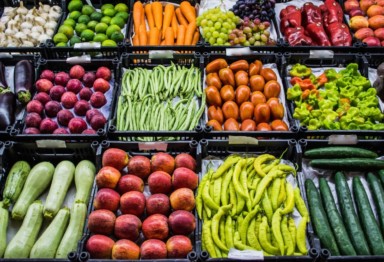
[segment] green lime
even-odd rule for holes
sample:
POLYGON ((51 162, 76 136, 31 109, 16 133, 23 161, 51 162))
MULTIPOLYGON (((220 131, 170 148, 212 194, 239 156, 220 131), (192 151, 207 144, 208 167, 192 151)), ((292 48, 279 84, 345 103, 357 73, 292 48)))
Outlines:
POLYGON ((111 19, 111 23, 109 24, 113 25, 117 25, 121 28, 123 28, 125 24, 124 19, 120 17, 114 17, 111 19))
POLYGON ((116 47, 117 45, 115 41, 109 39, 107 40, 106 40, 102 42, 102 46, 109 47, 116 47))
POLYGON ((77 21, 80 16, 81 16, 81 12, 77 11, 72 11, 69 15, 68 19, 69 18, 72 19, 76 21, 77 21))
POLYGON ((104 41, 108 39, 106 35, 102 33, 99 33, 95 35, 93 39, 94 42, 98 42, 102 43, 104 41))
POLYGON ((99 12, 94 12, 90 15, 90 19, 94 21, 98 21, 98 22, 102 19, 103 15, 99 12))
POLYGON ((120 32, 116 32, 118 31, 114 32, 113 32, 110 37, 110 39, 116 42, 122 42, 124 38, 124 34, 120 32))
POLYGON ((109 9, 114 9, 114 5, 109 3, 108 3, 106 4, 105 4, 101 6, 101 10, 102 12, 106 9, 111 8, 109 9))
POLYGON ((94 31, 95 30, 95 26, 99 23, 96 21, 91 21, 87 24, 87 28, 90 29, 94 31))
POLYGON ((128 6, 124 3, 119 3, 113 8, 118 12, 128 12, 128 6))
POLYGON ((68 25, 72 27, 73 28, 75 27, 76 23, 76 21, 70 18, 69 18, 65 20, 64 19, 63 25, 68 25))
POLYGON ((121 30, 119 26, 115 25, 110 25, 107 29, 106 34, 108 37, 109 39, 110 37, 111 36, 113 32, 120 32, 121 30))
POLYGON ((91 15, 94 11, 95 13, 95 8, 89 5, 84 5, 82 8, 82 14, 90 16, 88 15, 91 15))
POLYGON ((59 33, 62 33, 66 35, 69 39, 74 35, 74 31, 72 27, 68 25, 61 25, 58 30, 59 33))
POLYGON ((86 24, 91 21, 90 20, 90 19, 88 15, 81 15, 78 19, 78 23, 82 23, 86 24))
POLYGON ((95 27, 95 32, 98 33, 105 33, 108 27, 108 25, 104 23, 98 23, 95 27))
POLYGON ((115 17, 119 17, 123 18, 124 22, 126 23, 128 21, 129 15, 127 12, 118 12, 115 16, 115 17))
POLYGON ((93 31, 89 29, 85 29, 81 34, 81 39, 83 42, 87 42, 92 41, 94 37, 94 33, 93 31))
POLYGON ((68 11, 71 12, 76 11, 80 11, 82 9, 83 5, 82 1, 80 0, 73 0, 69 2, 68 7, 68 11))
POLYGON ((67 43, 65 42, 60 42, 56 44, 56 47, 67 47, 67 43))
POLYGON ((102 12, 104 16, 107 16, 112 17, 117 13, 114 9, 108 8, 103 11, 102 12))
POLYGON ((82 23, 78 23, 75 27, 75 28, 76 33, 79 37, 83 31, 87 29, 87 25, 82 23))
POLYGON ((74 46, 74 44, 79 43, 81 43, 81 38, 78 36, 73 36, 70 40, 70 46, 74 46))
POLYGON ((66 43, 68 42, 68 39, 66 35, 62 33, 57 33, 53 38, 54 43, 56 44, 61 42, 66 43))
POLYGON ((107 16, 105 16, 99 21, 108 25, 109 25, 112 18, 107 16))

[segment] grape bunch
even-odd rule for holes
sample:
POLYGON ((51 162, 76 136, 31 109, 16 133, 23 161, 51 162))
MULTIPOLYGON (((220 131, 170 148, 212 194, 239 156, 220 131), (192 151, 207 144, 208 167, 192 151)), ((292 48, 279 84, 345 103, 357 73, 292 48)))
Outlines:
POLYGON ((198 17, 196 21, 197 25, 201 27, 203 31, 202 34, 204 38, 209 44, 214 45, 230 45, 229 40, 229 34, 232 30, 236 28, 236 25, 240 22, 240 18, 236 16, 232 11, 224 12, 218 7, 214 8, 206 11, 198 17))
POLYGON ((274 40, 270 39, 270 31, 268 30, 270 27, 270 22, 266 21, 262 22, 257 18, 252 21, 246 18, 241 21, 240 25, 229 34, 229 41, 230 45, 256 46, 269 45, 274 45, 276 44, 274 40))
POLYGON ((252 20, 257 18, 261 20, 262 21, 269 21, 273 18, 274 14, 275 0, 238 0, 235 4, 230 10, 233 11, 235 15, 239 16, 241 19, 248 18, 252 20))

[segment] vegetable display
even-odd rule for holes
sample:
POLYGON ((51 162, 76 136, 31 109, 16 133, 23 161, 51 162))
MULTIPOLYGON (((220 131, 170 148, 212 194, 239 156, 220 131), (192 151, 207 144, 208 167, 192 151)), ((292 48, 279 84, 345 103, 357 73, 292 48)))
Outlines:
POLYGON ((321 75, 316 76, 312 73, 312 69, 302 64, 297 64, 293 65, 289 72, 292 87, 288 88, 287 95, 287 99, 294 101, 295 107, 293 117, 300 121, 300 125, 305 126, 310 130, 326 129, 327 130, 380 130, 384 129, 383 118, 383 114, 379 106, 379 102, 376 89, 372 87, 370 81, 360 74, 357 64, 351 63, 344 69, 337 71, 334 69, 326 69, 321 75))
POLYGON ((199 218, 203 220, 202 231, 202 250, 207 250, 211 258, 220 258, 227 257, 230 248, 235 248, 241 250, 256 250, 263 251, 264 255, 277 255, 286 256, 307 254, 306 239, 306 226, 309 221, 308 213, 305 203, 301 197, 299 188, 292 185, 287 179, 291 174, 295 177, 296 169, 270 154, 263 154, 256 157, 242 157, 238 155, 230 155, 214 170, 209 163, 206 172, 200 182, 196 199, 196 207, 199 218), (302 218, 296 227, 292 214, 296 208, 302 218))

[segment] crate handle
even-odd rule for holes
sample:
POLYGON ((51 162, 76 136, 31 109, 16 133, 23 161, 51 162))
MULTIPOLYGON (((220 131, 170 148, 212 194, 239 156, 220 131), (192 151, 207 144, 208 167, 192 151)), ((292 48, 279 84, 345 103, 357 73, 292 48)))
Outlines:
POLYGON ((357 144, 358 140, 357 135, 337 135, 333 134, 335 135, 330 135, 328 138, 328 144, 334 144, 353 145, 357 144))
POLYGON ((253 53, 250 48, 251 47, 244 47, 242 48, 226 48, 226 55, 229 56, 234 56, 251 55, 253 53))
POLYGON ((150 50, 149 53, 149 59, 173 59, 174 55, 174 51, 170 50, 150 50))
POLYGON ((245 144, 250 145, 258 145, 258 139, 254 138, 255 137, 241 136, 229 136, 228 140, 230 145, 241 145, 245 144))
POLYGON ((310 50, 309 60, 310 59, 333 59, 334 55, 334 51, 330 50, 310 50))
POLYGON ((91 56, 89 55, 84 55, 80 56, 68 57, 66 60, 67 63, 72 64, 87 63, 91 63, 91 56))
POLYGON ((50 139, 46 140, 36 140, 36 146, 39 148, 66 148, 66 142, 63 140, 59 140, 50 139))
POLYGON ((140 143, 138 144, 139 150, 140 151, 156 150, 157 151, 167 151, 167 149, 168 143, 164 142, 146 142, 144 143, 140 143))
POLYGON ((101 43, 97 42, 84 42, 82 43, 75 43, 74 45, 74 49, 101 49, 101 43))
POLYGON ((237 260, 242 259, 240 260, 244 259, 248 260, 251 259, 254 261, 262 261, 264 260, 264 256, 262 251, 250 250, 239 250, 232 248, 229 250, 228 257, 230 259, 235 259, 237 260))

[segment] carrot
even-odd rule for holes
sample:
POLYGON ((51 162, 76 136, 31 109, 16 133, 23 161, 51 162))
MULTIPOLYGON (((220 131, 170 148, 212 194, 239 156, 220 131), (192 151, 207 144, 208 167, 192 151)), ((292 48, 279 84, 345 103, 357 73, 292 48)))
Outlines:
POLYGON ((153 16, 152 12, 151 5, 150 3, 147 3, 144 8, 145 9, 145 13, 150 30, 151 29, 155 27, 154 19, 153 16))
POLYGON ((178 28, 177 18, 176 20, 176 15, 174 12, 171 23, 174 33, 174 36, 176 40, 178 28))
POLYGON ((145 24, 143 24, 139 26, 139 41, 141 46, 143 46, 147 45, 147 35, 146 28, 145 24))
POLYGON ((149 42, 150 36, 150 32, 148 31, 146 31, 147 38, 147 42, 149 42))
POLYGON ((188 25, 188 24, 187 20, 186 20, 181 12, 180 8, 176 8, 175 12, 177 17, 177 19, 179 23, 179 25, 184 25, 186 28, 188 25))
POLYGON ((185 18, 187 19, 190 24, 196 20, 196 16, 195 11, 192 11, 191 7, 192 7, 190 3, 187 1, 182 1, 180 5, 180 9, 185 18))
POLYGON ((186 27, 184 25, 180 25, 178 29, 178 32, 176 45, 184 45, 185 34, 186 32, 186 27))
POLYGON ((174 33, 172 27, 167 27, 165 31, 165 45, 174 45, 174 33))
POLYGON ((152 12, 154 19, 155 25, 160 31, 162 27, 163 17, 163 8, 161 3, 159 2, 153 2, 151 6, 152 12))
POLYGON ((164 40, 159 44, 162 46, 166 45, 165 44, 165 40, 164 40))
POLYGON ((141 23, 142 25, 142 17, 144 17, 144 9, 142 4, 141 1, 138 1, 134 3, 133 8, 133 13, 134 29, 137 34, 139 31, 139 27, 141 23))
POLYGON ((138 33, 135 33, 135 34, 132 39, 132 42, 133 46, 139 46, 140 45, 138 33))
POLYGON ((194 20, 193 22, 189 23, 189 25, 187 27, 185 35, 184 44, 185 45, 191 45, 192 43, 192 41, 194 34, 196 30, 196 24, 194 20))
POLYGON ((167 28, 171 25, 172 18, 174 13, 174 9, 175 9, 173 4, 167 4, 165 7, 164 12, 164 16, 162 26, 162 38, 165 38, 165 32, 167 28))
POLYGON ((156 27, 152 28, 149 32, 149 45, 158 45, 159 43, 159 36, 160 32, 158 28, 156 27))
POLYGON ((200 35, 198 30, 197 29, 194 33, 192 41, 192 45, 196 45, 199 40, 199 37, 200 35))

